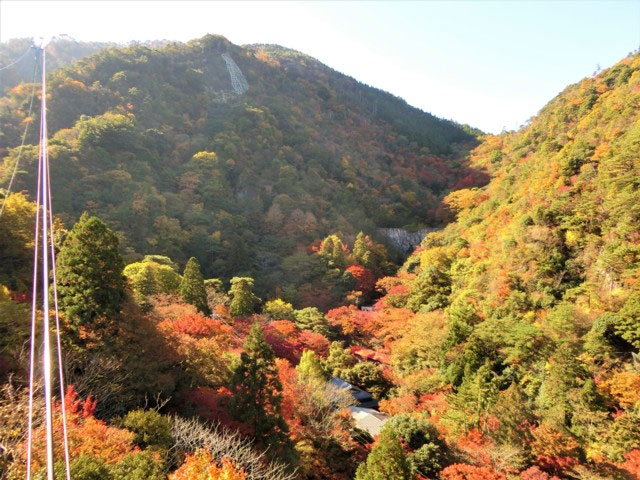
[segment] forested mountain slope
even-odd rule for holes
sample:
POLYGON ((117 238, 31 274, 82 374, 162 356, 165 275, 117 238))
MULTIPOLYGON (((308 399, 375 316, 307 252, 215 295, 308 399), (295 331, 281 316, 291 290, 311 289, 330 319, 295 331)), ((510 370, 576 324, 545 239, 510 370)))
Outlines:
POLYGON ((640 55, 636 54, 594 77, 572 85, 550 102, 529 124, 518 132, 486 137, 472 153, 471 164, 488 170, 493 178, 485 188, 458 190, 445 199, 458 218, 441 231, 429 234, 397 275, 378 282, 388 292, 363 326, 366 344, 391 355, 397 389, 386 408, 394 412, 426 410, 451 444, 468 456, 465 462, 497 470, 500 474, 480 470, 463 477, 466 466, 440 478, 503 478, 533 466, 521 478, 549 478, 552 473, 564 478, 636 478, 640 439, 640 364, 632 356, 640 347, 640 55))
POLYGON ((446 201, 459 217, 443 231, 430 235, 405 266, 404 271, 418 274, 434 263, 426 260, 437 251, 441 252, 452 281, 452 296, 445 303, 453 303, 461 297, 486 297, 494 305, 516 297, 522 297, 521 309, 545 310, 563 301, 570 301, 590 312, 619 306, 635 288, 637 280, 640 163, 640 125, 638 121, 640 109, 640 57, 632 56, 594 78, 589 78, 569 87, 545 107, 529 126, 515 133, 487 137, 471 156, 471 164, 488 169, 492 177, 491 183, 480 189, 464 189, 450 194, 446 201))
MULTIPOLYGON (((161 51, 139 48, 104 51, 52 76, 52 166, 58 170, 54 188, 61 218, 71 224, 81 209, 104 216, 118 235, 98 218, 83 214, 58 244, 57 273, 66 378, 73 478, 125 479, 135 474, 153 480, 180 480, 205 471, 222 478, 327 480, 634 480, 640 477, 640 233, 640 53, 564 90, 521 131, 483 137, 466 164, 463 145, 469 139, 461 128, 413 110, 401 102, 340 75, 298 53, 272 46, 235 47, 217 36, 184 45, 172 45, 161 51), (454 214, 458 217, 440 231, 430 233, 393 277, 384 247, 362 232, 351 243, 350 229, 433 221, 454 214), (311 297, 352 303, 324 311, 292 305, 284 294, 293 285, 311 297), (359 428, 347 407, 378 406, 380 412, 367 412, 385 423, 375 439, 359 428), (190 257, 184 269, 158 251, 182 260, 187 251, 201 256, 208 276, 251 272, 255 278, 235 276, 229 288, 216 278, 204 279, 198 260, 190 257), (366 391, 362 402, 326 387, 333 376, 366 391), (259 303, 253 288, 259 282, 278 287, 279 298, 259 303), (327 235, 319 245, 289 254, 332 229, 347 235, 327 235), (144 260, 126 265, 118 252, 118 236, 130 260, 144 253, 144 260), (488 185, 445 192, 483 179, 481 171, 491 176, 488 185), (382 296, 371 309, 357 307, 374 299, 376 287, 382 296), (439 194, 450 210, 439 209, 439 194)), ((34 204, 20 193, 10 196, 0 227, 0 351, 0 478, 24 478, 28 367, 29 299, 16 277, 30 277, 34 204)), ((29 85, 19 85, 3 100, 0 119, 6 138, 19 135, 29 85)), ((20 182, 28 189, 35 147, 28 146, 20 182)), ((18 151, 9 148, 2 169, 6 177, 18 151)), ((35 445, 34 472, 43 473, 40 443, 35 445)), ((35 442, 44 439, 42 422, 36 422, 35 442)))
MULTIPOLYGON (((0 69, 12 64, 14 65, 0 72, 0 92, 5 95, 9 89, 22 82, 30 82, 33 77, 33 69, 36 58, 36 52, 31 48, 34 43, 34 39, 26 38, 19 38, 0 43, 0 69)), ((47 67, 50 72, 59 67, 66 66, 76 60, 94 53, 104 48, 115 47, 116 43, 94 42, 81 42, 65 35, 52 38, 47 47, 47 67)))
MULTIPOLYGON (((221 37, 209 36, 184 44, 172 44, 158 50, 139 46, 101 51, 51 75, 49 113, 54 203, 57 213, 69 226, 84 211, 100 216, 118 233, 125 259, 131 261, 150 251, 165 254, 183 264, 192 254, 200 260, 205 275, 228 279, 236 273, 255 276, 260 292, 285 283, 290 274, 282 264, 283 258, 330 233, 339 232, 352 239, 359 230, 374 233, 376 227, 416 227, 437 225, 441 220, 440 198, 452 189, 485 183, 485 174, 467 167, 465 154, 475 141, 469 129, 412 108, 403 101, 336 72, 303 54, 275 46, 237 47, 221 37)), ((5 183, 14 165, 29 103, 30 85, 20 84, 0 101, 1 156, 0 178, 5 183)), ((17 188, 31 191, 37 147, 29 144, 24 150, 17 188)), ((36 143, 36 132, 31 128, 27 143, 36 143)))

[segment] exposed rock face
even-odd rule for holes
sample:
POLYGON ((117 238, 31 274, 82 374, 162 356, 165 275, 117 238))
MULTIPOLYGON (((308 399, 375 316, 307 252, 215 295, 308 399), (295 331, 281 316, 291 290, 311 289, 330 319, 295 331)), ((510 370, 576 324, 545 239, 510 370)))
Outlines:
POLYGON ((396 228, 379 228, 377 231, 389 239, 396 249, 405 254, 409 253, 415 249, 420 244, 427 234, 437 230, 437 228, 424 228, 414 232, 410 232, 404 229, 396 228))
POLYGON ((235 62, 228 53, 223 53, 221 56, 225 62, 230 75, 231 83, 234 90, 236 94, 241 95, 248 90, 248 84, 245 77, 240 69, 235 62))

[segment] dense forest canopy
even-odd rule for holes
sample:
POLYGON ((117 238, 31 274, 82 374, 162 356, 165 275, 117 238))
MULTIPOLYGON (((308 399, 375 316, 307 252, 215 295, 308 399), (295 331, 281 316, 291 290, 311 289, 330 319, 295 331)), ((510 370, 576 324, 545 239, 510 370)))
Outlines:
MULTIPOLYGON (((69 226, 84 212, 100 216, 117 233, 126 261, 139 260, 145 252, 167 255, 183 265, 193 255, 200 261, 205 276, 229 279, 234 275, 247 274, 256 278, 259 292, 270 294, 296 273, 287 270, 285 259, 334 231, 353 239, 360 230, 376 236, 376 227, 407 227, 412 229, 440 224, 446 216, 440 201, 450 189, 482 184, 486 175, 465 165, 468 149, 476 140, 471 130, 411 107, 402 100, 353 80, 296 51, 274 46, 236 46, 219 36, 209 36, 185 44, 173 43, 157 49, 136 45, 125 48, 108 47, 51 74, 49 116, 55 213, 69 226)), ((30 84, 15 85, 0 102, 1 151, 0 181, 6 182, 16 161, 23 123, 28 113, 30 84)), ((34 183, 37 133, 31 128, 21 162, 16 189, 30 191, 34 183)))
MULTIPOLYGON (((60 169, 54 180, 60 304, 68 390, 66 396, 73 479, 232 480, 634 480, 640 474, 640 52, 565 89, 520 131, 474 137, 469 130, 413 109, 400 100, 346 78, 298 52, 272 46, 235 47, 221 37, 210 36, 188 44, 103 50, 51 75, 52 168, 60 169), (398 269, 375 233, 380 226, 415 227, 438 224, 398 269)), ((24 478, 26 457, 29 297, 35 203, 28 197, 38 146, 26 145, 17 194, 8 195, 0 228, 0 479, 24 478)), ((0 102, 0 125, 9 145, 18 145, 31 85, 18 84, 0 102)), ((35 418, 33 471, 43 476, 44 425, 35 418)), ((1 175, 6 178, 18 155, 17 147, 5 148, 1 175)), ((61 403, 55 405, 55 427, 61 429, 61 403)))

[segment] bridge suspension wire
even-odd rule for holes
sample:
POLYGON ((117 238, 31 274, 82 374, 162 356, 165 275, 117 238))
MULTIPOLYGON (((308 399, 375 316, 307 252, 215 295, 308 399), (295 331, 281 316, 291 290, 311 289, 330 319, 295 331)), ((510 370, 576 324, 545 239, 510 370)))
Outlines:
POLYGON ((11 67, 15 65, 21 61, 34 47, 32 46, 30 46, 20 57, 11 63, 5 66, 0 68, 0 71, 2 71, 11 67))
POLYGON ((47 131, 46 104, 46 61, 44 47, 41 51, 42 59, 42 89, 40 139, 38 170, 38 182, 36 198, 36 220, 34 246, 33 290, 31 328, 30 368, 29 381, 29 406, 27 460, 27 480, 31 480, 33 451, 33 401, 35 385, 36 343, 36 333, 38 277, 41 274, 42 320, 42 377, 44 388, 44 403, 46 446, 46 480, 54 480, 54 470, 53 393, 51 327, 49 292, 49 275, 52 274, 52 291, 54 302, 54 329, 56 337, 55 345, 57 352, 56 358, 59 376, 60 397, 66 480, 70 480, 70 463, 66 422, 66 409, 64 403, 64 382, 62 366, 62 358, 56 272, 55 266, 54 227, 51 203, 51 196, 47 131), (52 263, 51 273, 49 267, 50 259, 52 263))
MULTIPOLYGON (((18 151, 18 155, 6 190, 2 205, 0 208, 0 217, 2 217, 6 204, 8 198, 11 193, 12 186, 16 175, 24 147, 26 138, 31 121, 27 121, 23 133, 20 146, 18 151)), ((32 87, 31 96, 28 113, 26 119, 30 119, 32 111, 35 96, 36 86, 35 80, 36 78, 38 62, 34 62, 34 66, 32 78, 32 87)))

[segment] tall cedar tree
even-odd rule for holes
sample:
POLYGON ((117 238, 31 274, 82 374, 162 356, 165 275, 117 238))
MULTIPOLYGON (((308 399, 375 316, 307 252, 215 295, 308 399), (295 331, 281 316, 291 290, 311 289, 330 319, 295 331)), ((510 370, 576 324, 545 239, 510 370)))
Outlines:
POLYGON ((230 280, 231 287, 228 294, 232 297, 229 308, 229 312, 232 317, 250 316, 254 311, 255 301, 255 297, 253 293, 254 280, 249 277, 235 277, 230 280))
POLYGON ((72 325, 76 329, 84 324, 101 319, 107 319, 118 314, 125 297, 125 280, 123 274, 124 263, 118 251, 118 239, 105 223, 96 217, 89 217, 85 212, 69 233, 57 258, 57 276, 59 301, 72 325))
POLYGON ((354 243, 353 251, 353 255, 356 260, 360 265, 364 265, 364 257, 368 250, 367 245, 365 240, 365 236, 363 232, 359 232, 354 243))
POLYGON ((145 312, 149 312, 152 307, 148 299, 149 295, 154 294, 156 289, 153 269, 150 263, 143 263, 143 265, 135 275, 129 277, 130 285, 133 291, 135 301, 141 308, 145 312))
POLYGON ((281 414, 282 388, 275 363, 275 353, 265 340, 260 325, 257 323, 252 326, 244 344, 244 351, 241 355, 241 362, 234 371, 231 381, 231 390, 233 394, 230 406, 231 412, 235 419, 251 427, 258 442, 274 451, 281 451, 283 447, 288 447, 287 426, 281 414))
POLYGON ((200 270, 200 265, 198 261, 195 257, 191 257, 186 264, 182 280, 179 287, 179 294, 185 302, 195 306, 201 312, 205 315, 209 315, 210 312, 207 301, 207 295, 204 284, 204 279, 200 270))
POLYGON ((396 434, 390 430, 385 430, 365 461, 359 465, 356 474, 356 480, 414 480, 415 478, 411 464, 405 455, 401 444, 396 434))

